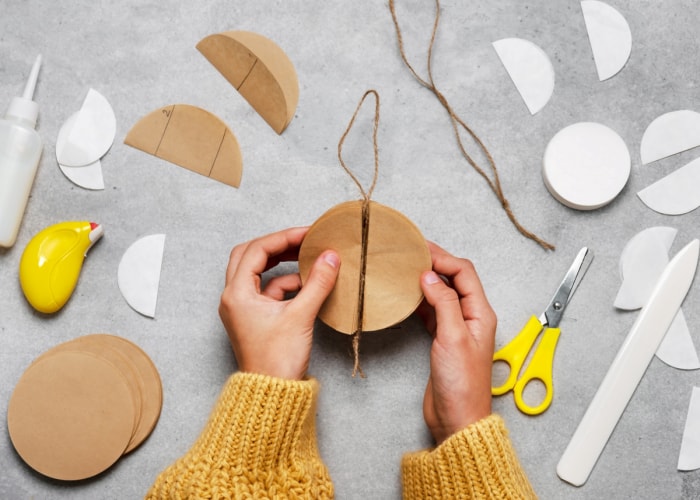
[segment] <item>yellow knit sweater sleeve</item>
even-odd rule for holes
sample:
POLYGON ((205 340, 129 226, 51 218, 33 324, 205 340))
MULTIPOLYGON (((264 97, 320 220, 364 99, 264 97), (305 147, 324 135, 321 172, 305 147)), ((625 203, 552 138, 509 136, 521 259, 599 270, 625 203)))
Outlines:
POLYGON ((316 380, 292 381, 245 373, 235 373, 226 383, 205 428, 191 449, 158 476, 147 495, 146 499, 196 499, 231 498, 324 499, 333 498, 333 486, 327 470, 320 458, 316 441, 315 416, 318 387, 316 380))
POLYGON ((473 424, 448 438, 435 449, 406 454, 402 461, 403 499, 535 499, 536 496, 518 460, 509 438, 503 419, 497 415, 492 415, 473 424))

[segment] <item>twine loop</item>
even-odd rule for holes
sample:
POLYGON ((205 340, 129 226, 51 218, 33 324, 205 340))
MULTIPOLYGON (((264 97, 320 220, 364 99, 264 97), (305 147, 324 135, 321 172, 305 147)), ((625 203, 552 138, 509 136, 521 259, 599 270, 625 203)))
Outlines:
POLYGON ((341 165, 358 187, 365 202, 369 201, 377 183, 379 167, 378 144, 377 138, 380 112, 380 101, 378 91, 371 89, 366 91, 360 100, 345 131, 341 137, 338 144, 338 158, 341 165), (375 110, 373 126, 373 134, 374 172, 372 181, 369 190, 366 191, 359 180, 347 166, 342 156, 342 150, 345 140, 353 126, 361 108, 369 95, 373 95, 375 99, 375 110))
POLYGON ((354 358, 354 363, 352 375, 354 377, 359 373, 361 377, 366 377, 360 366, 359 355, 359 348, 363 322, 364 310, 364 296, 368 237, 370 218, 370 200, 378 179, 379 164, 378 145, 377 139, 380 111, 380 102, 379 95, 375 90, 369 89, 361 98, 344 133, 341 137, 338 144, 338 157, 341 165, 358 187, 363 198, 362 213, 362 244, 357 305, 355 320, 356 328, 352 335, 352 343, 354 358), (372 182, 367 192, 359 180, 348 167, 342 157, 342 151, 345 140, 353 126, 360 110, 369 95, 375 96, 375 110, 372 135, 374 159, 374 170, 372 182))
POLYGON ((402 35, 395 9, 395 0, 389 0, 389 6, 395 28, 401 58, 406 66, 417 81, 432 92, 448 113, 459 148, 463 156, 476 172, 482 177, 499 200, 510 221, 522 235, 534 241, 545 250, 554 250, 554 246, 523 227, 515 216, 503 192, 497 168, 494 159, 484 144, 474 131, 460 118, 451 106, 446 98, 438 89, 434 80, 432 68, 433 50, 440 18, 440 0, 435 0, 435 16, 427 56, 427 67, 428 77, 424 78, 420 76, 409 62, 404 48, 402 35), (473 140, 486 158, 494 178, 489 177, 483 168, 470 156, 465 147, 461 137, 460 129, 464 130, 473 140))

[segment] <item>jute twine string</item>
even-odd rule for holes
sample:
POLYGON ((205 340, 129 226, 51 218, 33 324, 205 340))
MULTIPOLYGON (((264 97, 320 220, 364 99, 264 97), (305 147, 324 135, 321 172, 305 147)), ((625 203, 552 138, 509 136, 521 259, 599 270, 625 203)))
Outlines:
POLYGON ((522 235, 534 241, 546 250, 554 250, 554 246, 539 237, 522 226, 515 216, 503 192, 497 168, 491 154, 478 136, 457 114, 451 106, 446 98, 438 89, 433 78, 432 63, 433 49, 440 18, 440 0, 435 0, 436 10, 427 57, 427 66, 428 78, 424 79, 418 74, 409 62, 404 49, 402 34, 396 13, 394 0, 389 0, 389 6, 394 24, 402 60, 417 81, 432 92, 448 113, 450 118, 460 151, 466 160, 487 183, 497 197, 511 222, 522 235), (492 180, 484 169, 479 166, 468 153, 461 138, 460 127, 474 140, 486 158, 493 174, 492 180))
POLYGON ((352 375, 354 377, 359 373, 361 377, 365 377, 360 365, 359 356, 359 347, 362 330, 364 311, 364 295, 368 239, 370 216, 370 199, 377 182, 379 166, 377 137, 380 112, 380 102, 378 93, 374 90, 368 90, 361 98, 349 123, 338 144, 338 157, 341 165, 358 187, 363 198, 362 213, 362 243, 357 306, 355 321, 356 327, 352 337, 352 341, 354 357, 354 363, 352 375), (347 166, 342 157, 342 150, 345 140, 353 126, 359 112, 365 100, 369 95, 373 95, 375 99, 375 111, 373 129, 374 173, 370 188, 366 191, 359 180, 347 166))

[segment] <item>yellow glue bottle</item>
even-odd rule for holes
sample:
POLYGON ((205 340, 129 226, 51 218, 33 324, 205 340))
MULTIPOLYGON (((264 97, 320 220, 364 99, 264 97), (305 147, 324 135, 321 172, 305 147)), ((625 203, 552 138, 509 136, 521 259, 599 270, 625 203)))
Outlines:
POLYGON ((14 246, 37 170, 43 147, 41 139, 35 128, 38 114, 38 104, 32 100, 41 64, 41 56, 38 56, 33 66, 22 96, 16 97, 11 101, 4 119, 0 120, 0 247, 8 247, 14 246))

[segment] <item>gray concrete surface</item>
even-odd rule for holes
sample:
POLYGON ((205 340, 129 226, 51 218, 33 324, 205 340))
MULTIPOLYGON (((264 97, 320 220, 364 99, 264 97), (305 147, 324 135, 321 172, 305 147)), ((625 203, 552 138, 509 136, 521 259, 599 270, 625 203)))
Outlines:
MULTIPOLYGON (((216 310, 230 247, 256 236, 293 225, 311 224, 325 209, 359 195, 336 159, 336 145, 361 95, 370 87, 381 93, 380 174, 374 199, 404 212, 433 241, 474 261, 499 319, 497 345, 504 345, 533 313, 540 312, 579 247, 590 246, 596 258, 565 315, 555 363, 555 399, 549 411, 536 418, 518 413, 510 395, 494 399, 494 409, 506 418, 516 449, 537 493, 544 499, 623 498, 672 499, 700 497, 700 473, 675 470, 691 388, 700 383, 700 373, 675 370, 654 359, 586 485, 578 489, 558 480, 554 468, 636 315, 615 310, 612 304, 620 282, 617 262, 627 239, 648 226, 669 225, 680 229, 673 252, 698 235, 698 212, 676 217, 659 215, 641 204, 635 192, 698 156, 696 150, 642 167, 638 147, 647 124, 666 111, 697 108, 700 67, 697 32, 699 6, 690 0, 609 2, 624 14, 633 32, 633 54, 622 72, 607 82, 598 81, 578 1, 504 2, 444 0, 434 59, 435 79, 456 110, 482 138, 497 161, 506 195, 522 224, 558 247, 549 253, 516 233, 483 180, 460 157, 446 114, 433 96, 414 81, 400 60, 387 2, 256 1, 185 1, 57 2, 3 1, 0 16, 0 100, 3 106, 20 91, 36 53, 45 56, 36 98, 42 108, 38 128, 46 147, 16 246, 0 253, 0 413, 5 419, 8 399, 18 378, 35 357, 56 344, 87 333, 110 332, 131 339, 148 352, 161 372, 165 398, 160 422, 149 440, 97 479, 64 485, 33 473, 14 452, 5 425, 0 426, 0 498, 140 498, 160 471, 188 449, 199 433, 224 381, 236 366, 216 310), (624 138, 632 156, 632 176, 614 203, 593 212, 576 212, 554 201, 541 182, 541 160, 547 141, 563 127, 583 120, 604 123, 624 138), (127 131, 145 113, 171 103, 190 103, 219 115, 238 136, 244 159, 243 185, 237 190, 184 170, 122 144, 127 131), (272 38, 288 53, 298 72, 301 95, 295 118, 285 133, 278 137, 194 47, 206 35, 234 29, 251 30, 272 38), (56 221, 95 219, 105 226, 105 238, 90 251, 74 296, 62 311, 48 318, 32 311, 20 292, 16 271, 22 250, 32 235, 56 221), (94 193, 74 186, 62 175, 55 162, 55 142, 60 125, 79 105, 90 86, 107 96, 117 114, 117 141, 103 160, 106 190, 94 193), (513 36, 531 39, 549 54, 557 74, 553 98, 541 112, 531 117, 492 48, 492 41, 513 36), (127 306, 117 287, 117 265, 126 248, 141 235, 167 233, 156 319, 142 317, 127 306)), ((399 463, 402 453, 431 445, 420 410, 428 369, 429 340, 417 319, 411 318, 395 328, 364 337, 362 357, 367 379, 352 379, 349 339, 320 325, 316 335, 310 372, 323 383, 318 414, 319 443, 340 499, 400 498, 399 463)), ((431 0, 398 0, 408 55, 422 74, 433 13, 431 0)), ((371 167, 368 120, 355 129, 359 139, 346 152, 347 163, 363 176, 371 167)), ((700 325, 699 292, 696 282, 683 307, 696 342, 700 325)))

